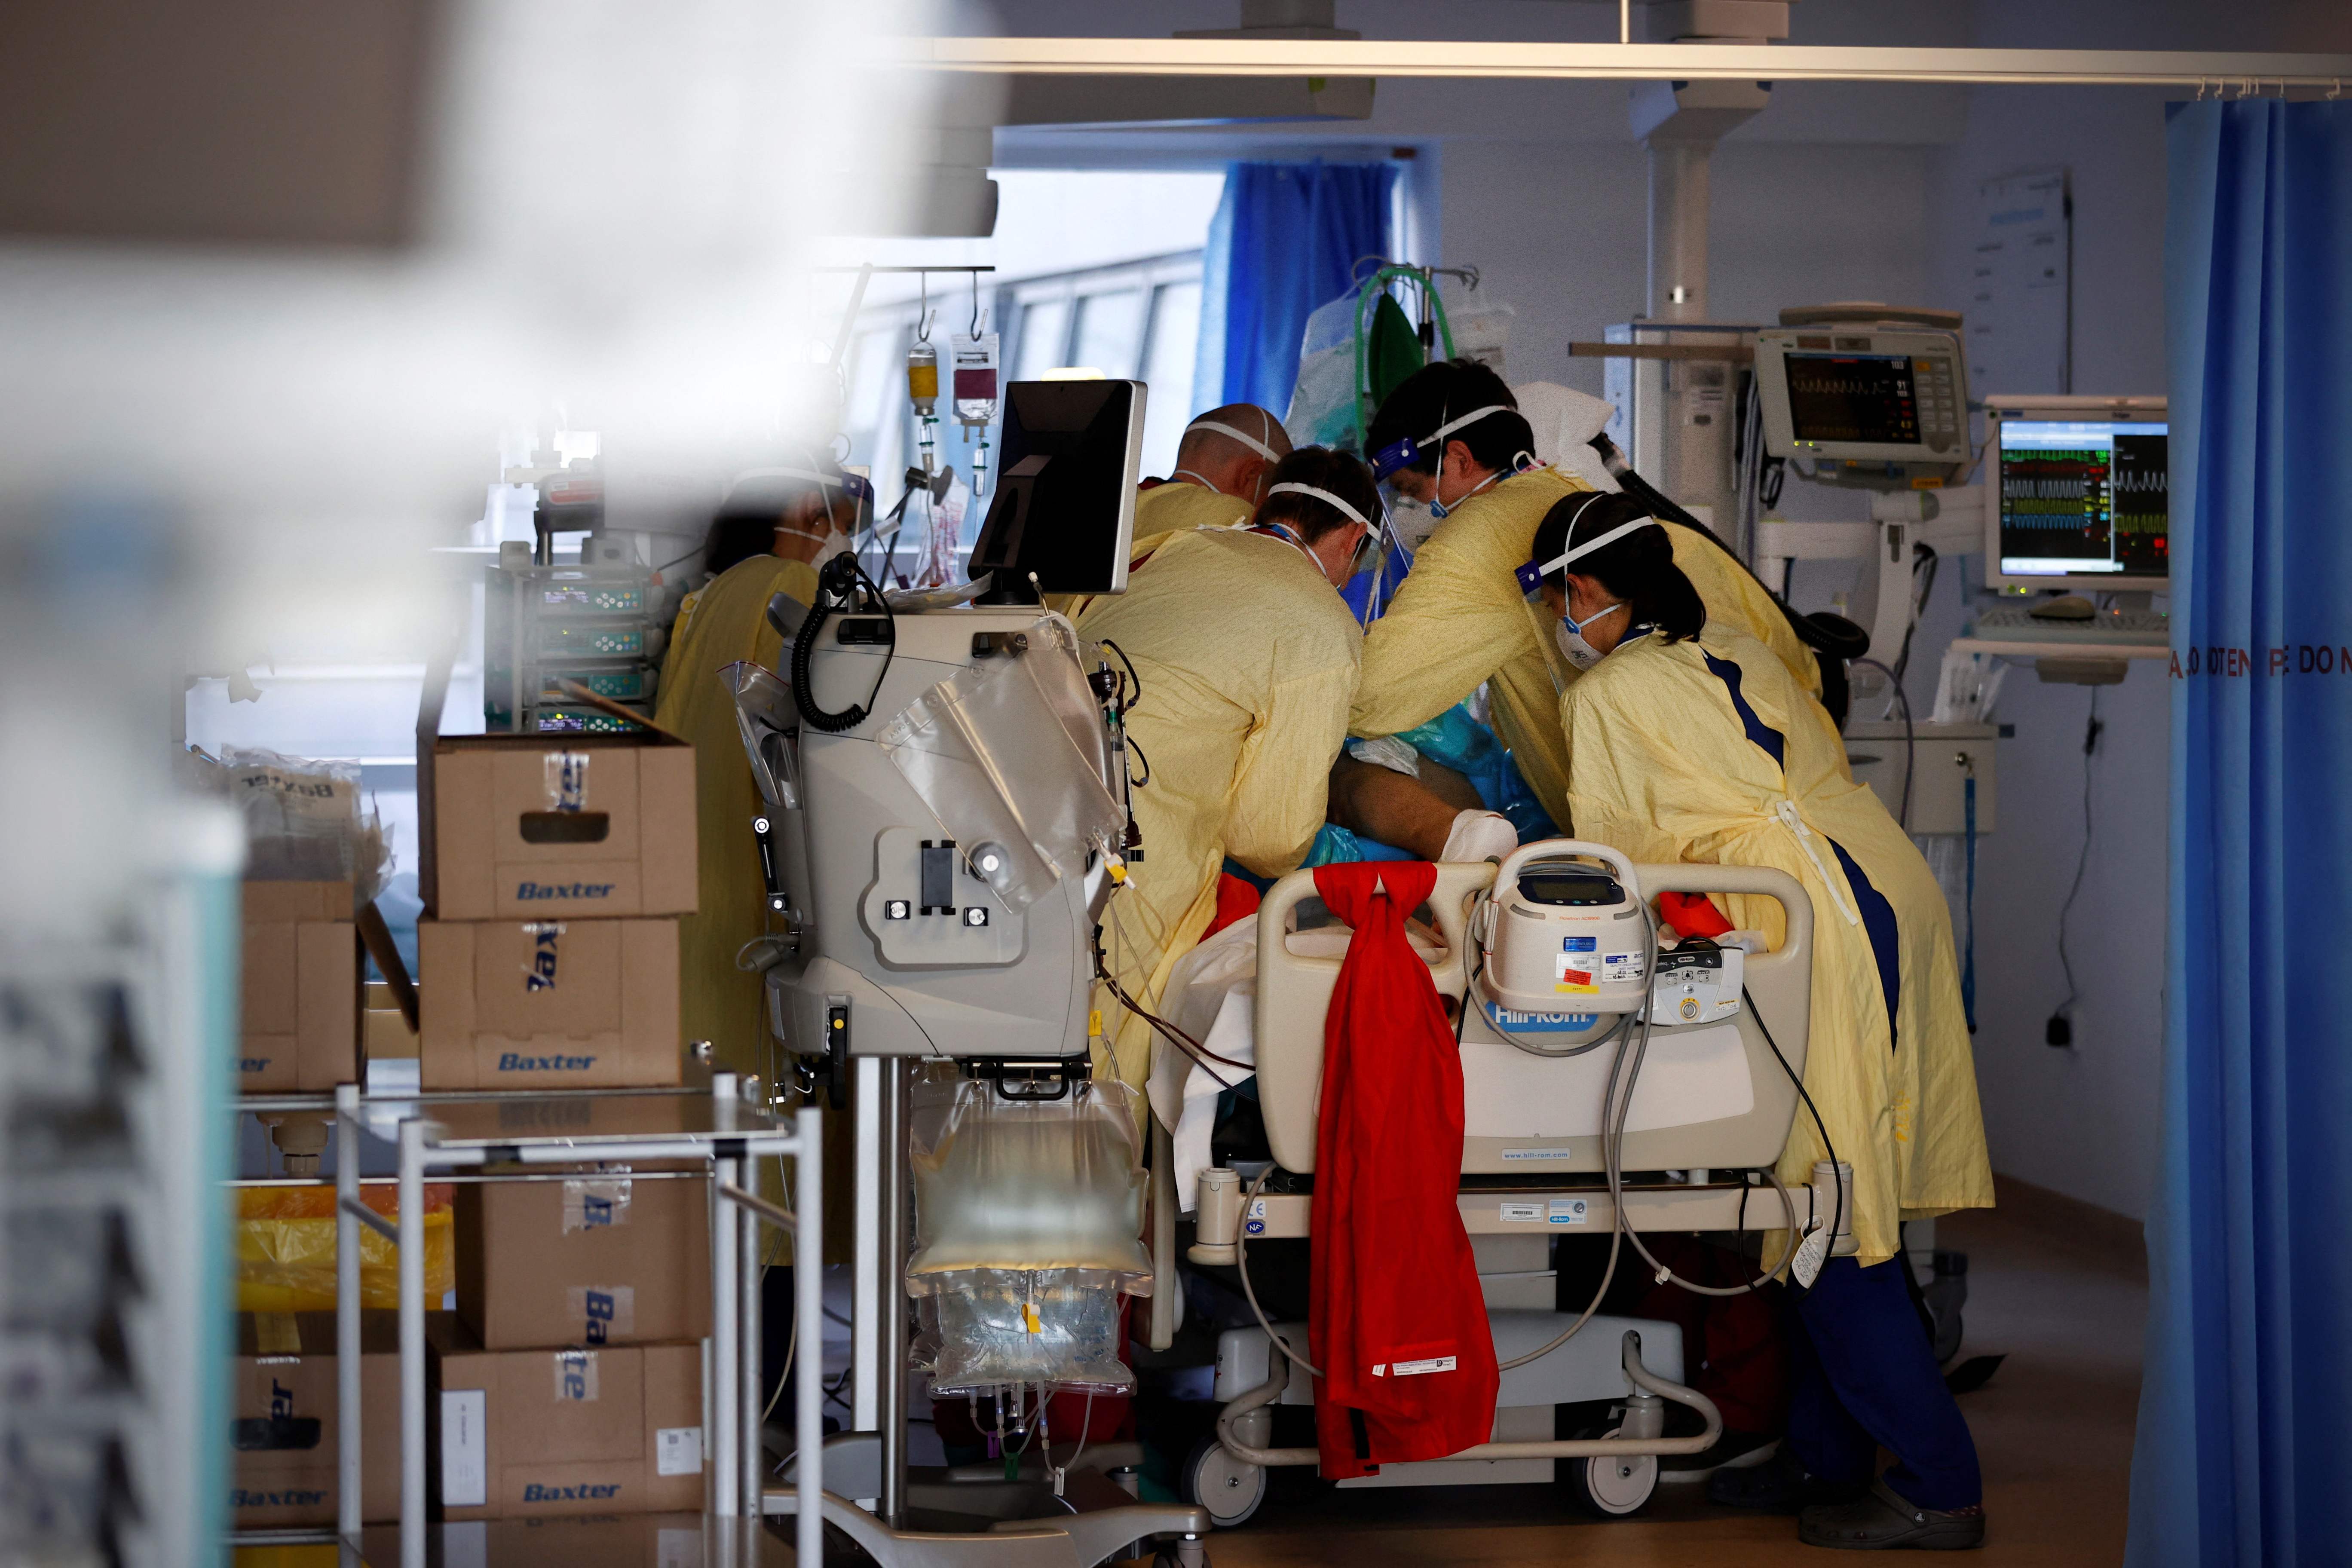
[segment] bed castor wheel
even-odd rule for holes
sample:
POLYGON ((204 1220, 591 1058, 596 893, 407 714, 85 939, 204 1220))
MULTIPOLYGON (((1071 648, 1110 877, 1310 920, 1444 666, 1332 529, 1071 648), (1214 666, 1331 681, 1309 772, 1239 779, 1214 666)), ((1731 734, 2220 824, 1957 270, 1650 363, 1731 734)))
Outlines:
POLYGON ((1188 1536, 1162 1542, 1152 1559, 1152 1568, 1208 1568, 1209 1559, 1203 1541, 1200 1537, 1188 1536))
POLYGON ((1264 1500, 1266 1479, 1264 1468, 1235 1458, 1213 1435, 1195 1448, 1184 1467, 1181 1489, 1185 1501, 1205 1509, 1218 1528, 1235 1528, 1250 1519, 1264 1500))
MULTIPOLYGON (((1622 1517, 1639 1510, 1653 1496, 1660 1471, 1655 1455, 1610 1455, 1559 1461, 1562 1474, 1576 1502, 1588 1512, 1602 1518, 1622 1517)), ((1616 1437, 1622 1429, 1613 1426, 1578 1433, 1578 1438, 1616 1437)))

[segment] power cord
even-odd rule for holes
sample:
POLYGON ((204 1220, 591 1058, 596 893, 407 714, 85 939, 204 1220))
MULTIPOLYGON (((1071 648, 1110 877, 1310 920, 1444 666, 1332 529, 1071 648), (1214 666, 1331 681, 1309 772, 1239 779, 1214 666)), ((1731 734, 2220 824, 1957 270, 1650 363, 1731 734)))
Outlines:
POLYGON ((2057 950, 2068 988, 2065 998, 2053 1013, 2045 1025, 2045 1044, 2060 1048, 2073 1045, 2071 1009, 2079 996, 2068 944, 2068 921, 2084 879, 2093 836, 2093 755, 2105 725, 2098 715, 2100 689, 2092 687, 2084 744, 2083 840, 2070 889, 2059 916, 2057 950))

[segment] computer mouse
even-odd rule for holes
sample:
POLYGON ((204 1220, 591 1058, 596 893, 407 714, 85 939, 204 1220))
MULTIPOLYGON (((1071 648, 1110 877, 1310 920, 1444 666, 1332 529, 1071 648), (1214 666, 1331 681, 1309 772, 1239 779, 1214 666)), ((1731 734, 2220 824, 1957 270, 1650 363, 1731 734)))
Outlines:
POLYGON ((2029 614, 2035 618, 2063 621, 2085 621, 2095 618, 2095 608, 2087 598, 2077 595, 2065 595, 2031 607, 2029 614))

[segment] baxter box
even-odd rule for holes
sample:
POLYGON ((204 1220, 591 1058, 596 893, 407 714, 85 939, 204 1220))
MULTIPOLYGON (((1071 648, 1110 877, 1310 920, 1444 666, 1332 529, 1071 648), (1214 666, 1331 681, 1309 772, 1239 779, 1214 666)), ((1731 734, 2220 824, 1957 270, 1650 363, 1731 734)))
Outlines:
POLYGON ((446 1520, 697 1510, 703 1505, 702 1352, 698 1343, 590 1349, 488 1351, 478 1346, 458 1323, 436 1336, 438 1493, 446 1520))
POLYGON ((614 1171, 566 1180, 469 1184, 457 1190, 457 1301, 458 1316, 487 1350, 613 1345, 698 1340, 709 1331, 708 1179, 699 1167, 692 1176, 635 1177, 614 1171))
POLYGON ((331 1089, 340 1083, 358 1081, 361 973, 352 885, 346 881, 247 881, 243 883, 242 1036, 238 1062, 238 1090, 246 1093, 331 1089))
POLYGON ((676 1086, 681 1079, 677 926, 675 920, 592 920, 516 921, 419 921, 420 1079, 423 1089, 523 1090, 556 1088, 676 1086))
MULTIPOLYGON (((230 1503, 232 1527, 242 1531, 333 1524, 337 1521, 339 1413, 335 1317, 332 1312, 239 1313, 236 1323, 238 1345, 230 1373, 233 1467, 230 1503)), ((396 1313, 369 1310, 362 1315, 362 1406, 367 1432, 362 1446, 362 1518, 371 1522, 397 1519, 399 1500, 399 1413, 396 1313)))
POLYGON ((427 912, 441 920, 620 918, 691 913, 696 910, 698 854, 695 755, 690 744, 659 732, 583 735, 436 735, 440 705, 429 696, 419 723, 420 892, 427 912))

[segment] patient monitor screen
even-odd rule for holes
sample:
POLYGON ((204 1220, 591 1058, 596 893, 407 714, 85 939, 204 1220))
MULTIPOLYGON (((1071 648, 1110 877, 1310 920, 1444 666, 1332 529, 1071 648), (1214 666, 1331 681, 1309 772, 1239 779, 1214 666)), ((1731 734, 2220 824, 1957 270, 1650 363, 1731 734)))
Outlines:
POLYGON ((1913 356, 1906 354, 1790 353, 1784 357, 1792 437, 1810 443, 1864 443, 1916 447, 1921 440, 1913 356))
POLYGON ((2168 425, 2160 422, 2075 421, 2013 419, 2000 422, 1998 437, 2000 573, 2006 576, 2064 576, 2168 577, 2168 425))

